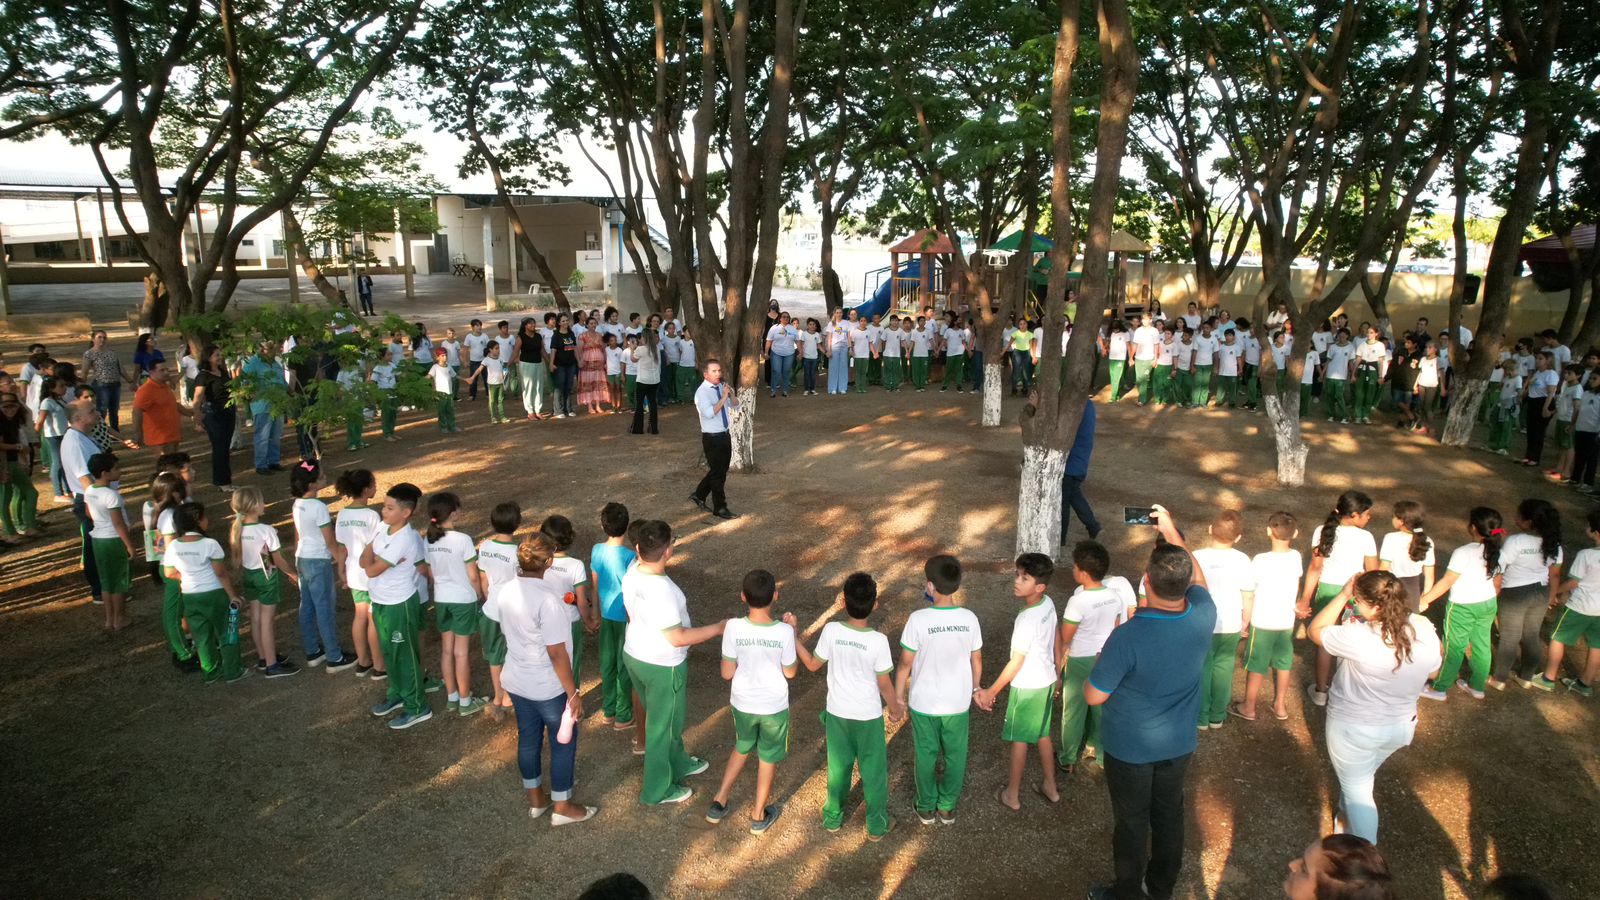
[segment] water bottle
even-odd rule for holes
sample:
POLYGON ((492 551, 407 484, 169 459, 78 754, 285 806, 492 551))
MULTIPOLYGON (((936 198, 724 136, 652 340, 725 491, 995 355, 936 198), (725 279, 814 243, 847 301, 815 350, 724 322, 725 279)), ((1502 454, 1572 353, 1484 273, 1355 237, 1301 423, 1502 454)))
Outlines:
POLYGON ((239 605, 235 603, 229 603, 226 625, 222 638, 222 644, 226 646, 237 645, 239 636, 239 605))
POLYGON ((564 708, 557 735, 557 743, 566 744, 570 743, 573 737, 573 733, 575 722, 570 705, 564 708))

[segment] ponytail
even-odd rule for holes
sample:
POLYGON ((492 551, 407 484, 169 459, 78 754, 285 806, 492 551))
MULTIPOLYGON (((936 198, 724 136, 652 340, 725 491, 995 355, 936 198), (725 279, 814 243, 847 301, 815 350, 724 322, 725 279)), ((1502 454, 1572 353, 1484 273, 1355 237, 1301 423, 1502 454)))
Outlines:
POLYGON ((1337 535, 1337 528, 1343 519, 1363 513, 1372 507, 1372 499, 1360 490, 1348 490, 1341 494, 1323 524, 1319 542, 1316 552, 1325 559, 1331 556, 1337 535))
POLYGON ((1411 613, 1405 588, 1398 578, 1388 571, 1375 570, 1362 573, 1354 579, 1353 592, 1356 600, 1373 608, 1377 612, 1376 621, 1385 644, 1394 650, 1396 661, 1395 671, 1412 659, 1412 642, 1414 631, 1410 621, 1411 613))
POLYGON ((229 535, 230 556, 236 566, 243 567, 242 548, 242 536, 246 517, 259 517, 264 511, 264 500, 258 488, 248 486, 239 488, 233 493, 230 503, 234 516, 229 535))
POLYGON ((358 500, 369 490, 376 490, 376 478, 369 469, 356 469, 343 471, 336 479, 335 488, 338 494, 352 500, 358 500))
POLYGON ((1545 500, 1533 498, 1522 500, 1518 508, 1518 517, 1528 523, 1541 539, 1541 554, 1547 566, 1556 564, 1561 551, 1561 532, 1559 511, 1554 505, 1545 500))
POLYGON ((1411 561, 1420 562, 1424 560, 1432 548, 1432 542, 1425 530, 1425 509, 1419 501, 1398 501, 1394 506, 1394 518, 1400 521, 1401 527, 1412 535, 1408 554, 1411 561))
POLYGON ((461 504, 457 495, 449 492, 440 492, 429 497, 427 507, 429 519, 426 531, 426 538, 429 544, 435 543, 443 537, 446 532, 444 525, 459 509, 461 504))
POLYGON ((1474 507, 1469 513, 1469 522, 1472 529, 1479 537, 1483 545, 1483 557, 1486 575, 1492 579, 1500 570, 1500 555, 1505 536, 1502 519, 1500 512, 1488 507, 1474 507))

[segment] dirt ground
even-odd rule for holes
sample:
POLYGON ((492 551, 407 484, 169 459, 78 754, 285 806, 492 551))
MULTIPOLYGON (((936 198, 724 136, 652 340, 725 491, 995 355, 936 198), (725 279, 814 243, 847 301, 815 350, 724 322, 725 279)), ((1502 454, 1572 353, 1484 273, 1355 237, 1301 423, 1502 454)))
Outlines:
MULTIPOLYGON (((515 767, 515 729, 509 720, 447 715, 437 694, 433 721, 397 734, 366 713, 383 686, 315 668, 290 679, 208 687, 170 667, 160 634, 158 592, 139 578, 130 631, 106 637, 73 560, 70 513, 58 506, 45 517, 51 536, 0 556, 0 747, 13 847, 0 881, 3 896, 574 896, 593 878, 631 870, 662 896, 979 897, 1076 896, 1110 875, 1110 809, 1102 778, 1088 773, 1064 778, 1058 807, 1025 790, 1021 814, 1002 809, 992 796, 1006 774, 1000 714, 972 713, 972 762, 957 825, 920 827, 912 814, 911 735, 903 728, 890 736, 891 806, 897 828, 883 843, 866 843, 858 792, 840 835, 822 831, 824 677, 802 673, 792 682, 792 752, 776 776, 785 818, 761 839, 739 826, 753 787, 749 772, 734 793, 735 816, 716 828, 701 819, 732 740, 726 693, 712 648, 690 652, 688 749, 712 762, 689 804, 662 810, 637 805, 640 769, 623 736, 591 721, 581 727, 577 797, 602 809, 594 822, 560 831, 527 817, 515 767)), ((921 599, 921 563, 935 551, 958 553, 969 573, 963 592, 987 633, 986 682, 1004 663, 1014 605, 1009 592, 1020 447, 1015 426, 981 430, 970 394, 871 395, 758 400, 759 473, 730 479, 735 521, 707 519, 684 500, 699 474, 693 415, 670 407, 659 438, 627 435, 622 416, 491 427, 481 402, 460 404, 464 434, 444 436, 417 415, 402 419, 402 443, 330 456, 328 468, 372 467, 385 487, 399 480, 463 495, 462 528, 482 537, 492 504, 515 498, 531 521, 557 511, 574 519, 582 548, 599 539, 598 508, 621 499, 637 517, 666 518, 680 538, 673 568, 697 623, 740 614, 738 579, 752 566, 768 567, 780 578, 780 608, 797 613, 808 641, 833 614, 838 583, 857 568, 876 575, 884 600, 873 621, 893 637, 921 599)), ((1600 780, 1597 706, 1570 695, 1512 691, 1475 703, 1456 693, 1448 703, 1424 705, 1416 742, 1383 768, 1378 787, 1383 846, 1406 898, 1468 898, 1500 870, 1540 872, 1573 897, 1600 896, 1600 869, 1592 863, 1600 780)), ((1522 496, 1549 496, 1566 515, 1569 549, 1581 542, 1585 501, 1481 451, 1457 451, 1381 426, 1331 428, 1310 422, 1312 483, 1298 491, 1276 487, 1264 417, 1238 412, 1150 411, 1131 405, 1103 408, 1087 493, 1104 521, 1115 573, 1136 577, 1153 535, 1120 525, 1119 507, 1163 502, 1194 535, 1216 504, 1241 507, 1252 526, 1242 550, 1264 550, 1259 526, 1274 509, 1294 511, 1307 535, 1340 490, 1359 485, 1378 501, 1377 534, 1393 500, 1424 499, 1443 551, 1463 542, 1466 509, 1485 502, 1509 514, 1522 496)), ((1323 715, 1295 695, 1287 723, 1235 721, 1203 736, 1191 775, 1188 845, 1180 897, 1274 898, 1287 861, 1327 828, 1332 780, 1321 735, 1323 715)), ((281 534, 290 537, 286 477, 257 478, 239 453, 240 483, 262 483, 281 534)), ((300 658, 292 588, 278 618, 279 647, 300 658)), ((124 483, 147 482, 151 458, 136 453, 124 483)), ((583 678, 591 709, 599 705, 592 651, 583 678)), ((202 486, 198 497, 220 512, 221 492, 202 486)), ((488 690, 480 659, 474 686, 488 690)))

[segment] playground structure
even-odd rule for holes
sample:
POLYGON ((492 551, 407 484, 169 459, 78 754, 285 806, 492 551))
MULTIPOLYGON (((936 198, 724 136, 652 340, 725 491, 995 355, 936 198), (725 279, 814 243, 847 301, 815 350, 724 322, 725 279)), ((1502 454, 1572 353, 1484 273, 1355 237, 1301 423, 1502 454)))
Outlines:
POLYGON ((951 255, 959 251, 949 239, 933 228, 925 228, 889 247, 891 266, 864 273, 862 302, 855 307, 858 315, 867 318, 889 314, 916 315, 925 307, 932 307, 937 313, 965 306, 964 285, 950 283, 947 264, 951 255))

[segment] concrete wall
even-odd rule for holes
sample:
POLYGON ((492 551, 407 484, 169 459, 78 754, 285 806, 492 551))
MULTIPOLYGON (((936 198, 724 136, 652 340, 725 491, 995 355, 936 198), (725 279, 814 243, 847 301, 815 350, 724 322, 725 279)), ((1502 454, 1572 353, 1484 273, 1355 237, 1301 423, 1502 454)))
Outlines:
MULTIPOLYGON (((586 202, 518 205, 525 232, 546 259, 556 280, 564 284, 575 268, 585 273, 585 290, 601 290, 607 286, 607 272, 613 270, 615 249, 606 238, 614 236, 604 221, 604 209, 586 202), (597 238, 596 250, 586 249, 586 237, 593 233, 597 238)), ((492 243, 490 253, 496 280, 511 279, 512 252, 516 252, 516 291, 523 292, 530 283, 547 281, 509 230, 507 213, 499 207, 469 208, 461 197, 440 195, 436 202, 442 231, 448 235, 451 256, 462 253, 471 266, 485 265, 484 216, 489 216, 492 243)))

